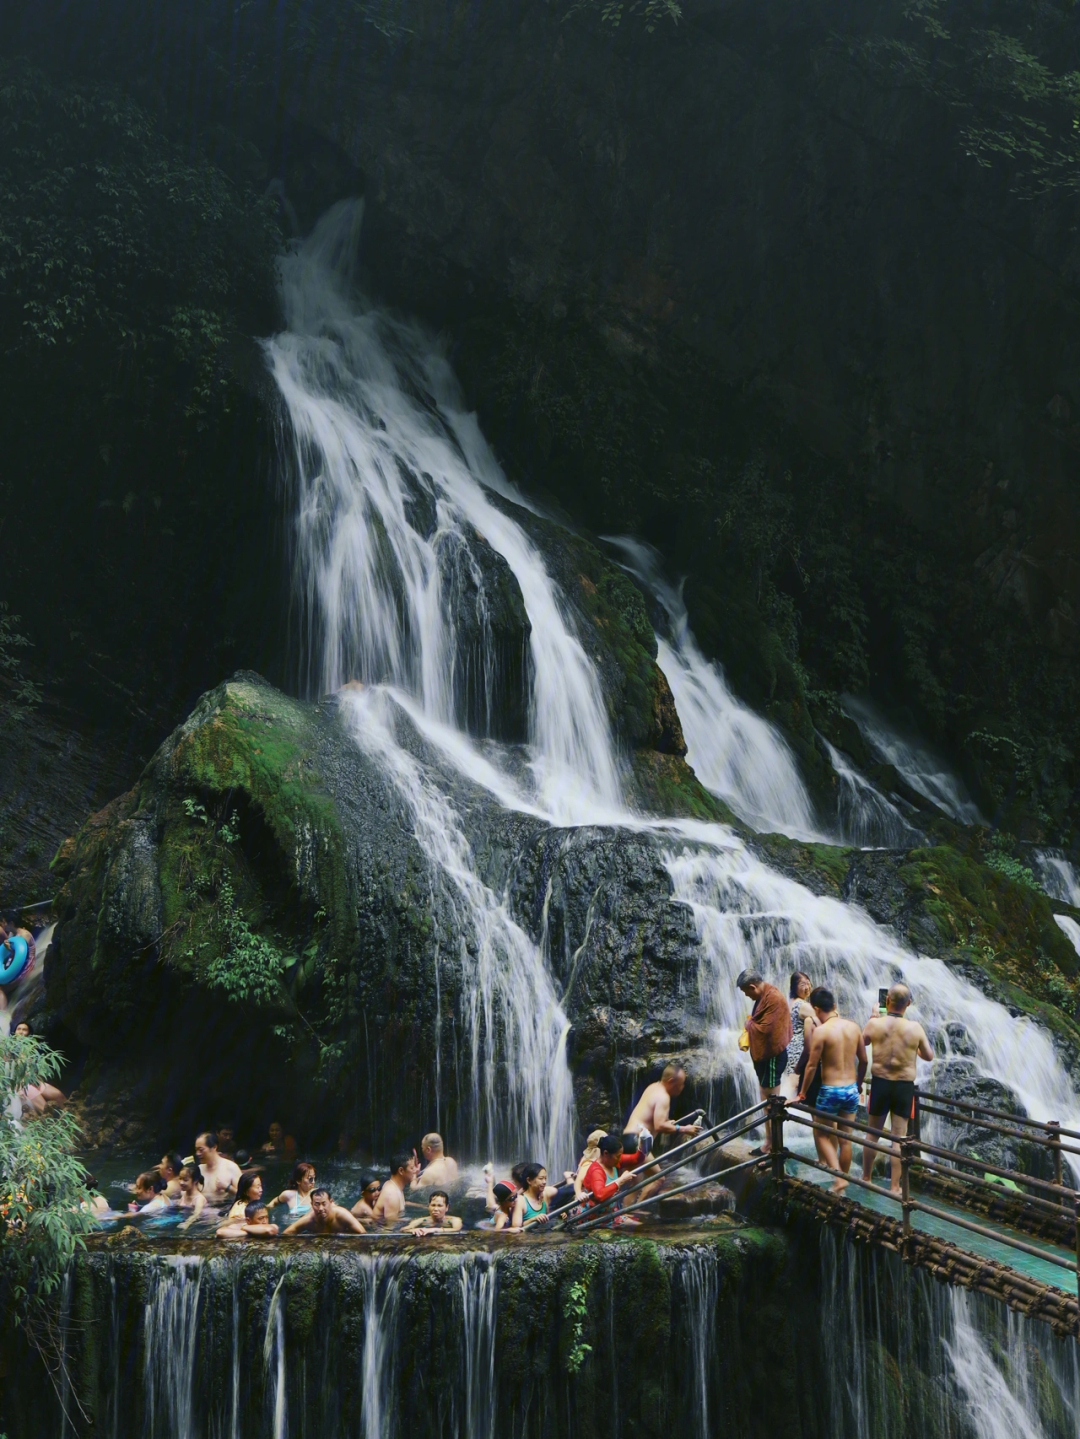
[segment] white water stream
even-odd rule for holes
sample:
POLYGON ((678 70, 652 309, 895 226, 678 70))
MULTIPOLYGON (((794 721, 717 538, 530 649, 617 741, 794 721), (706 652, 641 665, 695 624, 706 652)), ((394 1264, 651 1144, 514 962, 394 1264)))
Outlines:
MULTIPOLYGON (((1080 1102, 1046 1032, 1029 1020, 1018 1020, 941 962, 911 954, 856 907, 818 896, 766 867, 724 826, 643 818, 630 812, 620 796, 620 767, 597 675, 541 555, 524 531, 491 497, 516 497, 462 404, 439 349, 421 331, 366 308, 350 290, 350 265, 357 241, 358 206, 337 206, 283 269, 288 330, 267 345, 269 359, 288 412, 293 457, 297 581, 307 607, 313 676, 324 691, 358 679, 366 688, 342 693, 360 747, 378 760, 414 816, 416 840, 457 897, 464 969, 472 994, 466 1011, 475 1110, 473 1152, 504 1136, 558 1170, 571 1161, 576 1123, 565 1049, 567 1021, 543 951, 515 923, 505 902, 478 875, 465 828, 437 772, 402 743, 395 712, 406 713, 441 757, 506 807, 542 815, 553 823, 650 828, 664 834, 675 898, 692 905, 701 939, 701 991, 713 1025, 712 1068, 753 1090, 751 1071, 734 1043, 746 1006, 733 981, 742 967, 753 963, 781 985, 796 966, 837 988, 849 1014, 869 1014, 879 986, 902 974, 915 988, 919 1014, 932 1028, 957 1019, 966 1026, 980 1068, 1014 1088, 1031 1115, 1080 1126, 1080 1102), (478 545, 486 543, 502 557, 518 582, 530 623, 529 780, 492 744, 481 749, 464 731, 455 667, 457 620, 447 600, 446 567, 464 557, 481 570, 478 545), (434 515, 434 527, 421 521, 418 493, 434 515)), ((703 661, 669 594, 674 633, 661 652, 700 777, 764 827, 813 838, 809 804, 790 755, 774 730, 734 702, 719 670, 703 661)), ((921 758, 889 741, 891 762, 942 806, 970 804, 921 758)))
POLYGON ((911 787, 956 821, 963 824, 982 824, 986 822, 959 777, 925 746, 902 736, 891 727, 868 700, 845 695, 843 702, 845 711, 859 728, 866 742, 882 761, 893 766, 897 772, 911 787))

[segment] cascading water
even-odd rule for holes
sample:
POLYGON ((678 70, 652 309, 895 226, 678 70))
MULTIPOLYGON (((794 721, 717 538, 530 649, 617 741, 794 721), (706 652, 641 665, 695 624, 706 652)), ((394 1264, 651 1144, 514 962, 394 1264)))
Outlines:
POLYGON ((838 780, 837 809, 837 830, 841 842, 863 848, 911 848, 921 843, 923 838, 920 832, 908 822, 898 808, 879 791, 852 763, 847 757, 828 742, 824 741, 830 762, 838 780))
POLYGON ((985 820, 958 777, 923 746, 896 733, 867 700, 850 696, 843 696, 844 710, 858 727, 867 743, 884 762, 894 767, 899 775, 917 792, 960 824, 984 824, 985 820))
POLYGON ((729 688, 721 668, 703 657, 691 631, 681 593, 665 582, 655 550, 629 537, 605 537, 620 553, 627 568, 659 604, 665 620, 664 632, 657 635, 658 662, 671 687, 687 744, 687 758, 703 785, 727 803, 738 816, 758 830, 779 832, 795 838, 822 839, 813 819, 813 806, 788 745, 773 725, 739 702, 729 688))
MULTIPOLYGON (((1048 895, 1075 908, 1080 908, 1080 872, 1059 850, 1036 850, 1034 855, 1038 876, 1043 887, 1048 895)), ((1055 921, 1076 949, 1080 954, 1080 922, 1068 915, 1054 915, 1055 921)))
POLYGON ((145 1307, 144 1328, 144 1376, 147 1422, 146 1431, 150 1439, 171 1439, 196 1433, 194 1401, 197 1390, 195 1368, 198 1348, 201 1284, 204 1266, 200 1260, 177 1257, 168 1259, 154 1277, 145 1307))
MULTIPOLYGON (((795 966, 833 984, 850 1014, 869 1014, 879 985, 901 975, 915 987, 920 1015, 933 1031, 959 1020, 968 1032, 978 1068, 1010 1085, 1032 1116, 1080 1124, 1080 1102, 1047 1034, 1030 1020, 1017 1020, 946 965, 907 952, 857 908, 819 896, 768 869, 724 826, 646 818, 627 810, 620 797, 619 764, 598 677, 540 553, 502 501, 521 504, 458 398, 446 362, 420 331, 363 308, 349 291, 348 270, 355 249, 358 206, 338 206, 283 268, 289 330, 266 347, 291 423, 297 521, 297 570, 309 624, 313 672, 322 688, 360 680, 340 693, 360 747, 377 759, 409 807, 418 841, 434 871, 447 879, 460 927, 474 1118, 473 1148, 513 1137, 557 1167, 571 1158, 574 1114, 564 1043, 568 1023, 542 951, 514 921, 506 899, 481 878, 448 772, 460 774, 505 808, 553 823, 652 831, 665 846, 674 899, 690 905, 699 925, 701 998, 713 1021, 713 1069, 753 1093, 749 1070, 734 1043, 746 1006, 733 981, 748 963, 780 981, 795 966), (463 632, 491 633, 490 577, 498 569, 499 584, 520 596, 528 622, 528 771, 523 777, 519 752, 476 742, 506 696, 505 675, 483 665, 484 705, 473 705, 458 678, 463 632), (473 580, 446 598, 466 570, 473 580)), ((650 552, 619 542, 666 609, 673 636, 661 649, 700 776, 766 826, 812 837, 810 806, 789 754, 772 729, 734 703, 719 672, 696 652, 679 598, 659 584, 650 552)), ((963 818, 978 814, 950 776, 855 705, 866 733, 915 787, 963 818)))

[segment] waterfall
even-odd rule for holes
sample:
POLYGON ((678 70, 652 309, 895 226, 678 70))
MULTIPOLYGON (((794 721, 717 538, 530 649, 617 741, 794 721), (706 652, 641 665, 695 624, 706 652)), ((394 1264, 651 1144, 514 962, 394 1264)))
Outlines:
MULTIPOLYGON (((1080 909, 1080 873, 1060 850, 1034 850, 1034 857, 1038 876, 1046 893, 1051 897, 1080 909)), ((1070 916, 1055 914, 1054 920, 1080 955, 1080 922, 1070 916)))
POLYGON ((398 1352, 396 1325, 400 1292, 400 1262, 375 1256, 363 1256, 360 1262, 362 1267, 364 1306, 364 1335, 361 1359, 361 1439, 395 1439, 396 1430, 393 1398, 398 1352))
POLYGON ((694 1422, 691 1439, 712 1439, 713 1431, 710 1419, 710 1392, 717 1338, 716 1314, 719 1300, 719 1274, 714 1255, 708 1249, 694 1248, 681 1257, 676 1273, 689 1341, 689 1352, 682 1356, 682 1368, 686 1378, 686 1407, 694 1422))
POLYGON ((986 823, 960 779, 924 746, 901 736, 892 729, 869 701, 851 696, 843 696, 844 710, 858 727, 868 745, 884 763, 891 765, 912 789, 923 796, 958 823, 970 825, 986 823))
MULTIPOLYGON (((176 1439, 197 1433, 194 1404, 197 1391, 196 1363, 198 1350, 200 1297, 204 1267, 201 1260, 184 1257, 169 1257, 154 1275, 145 1307, 144 1322, 144 1381, 148 1439, 176 1439)), ((285 1439, 275 1430, 274 1439, 285 1439)))
POLYGON ((462 1439, 495 1439, 497 1414, 496 1397, 495 1340, 497 1281, 497 1269, 490 1255, 478 1253, 466 1256, 460 1266, 460 1291, 461 1295, 463 1371, 462 1376, 464 1422, 458 1422, 458 1432, 462 1439))
POLYGON ((911 848, 923 842, 922 834, 908 822, 898 808, 879 791, 852 763, 846 756, 827 741, 823 741, 838 782, 837 807, 837 830, 841 842, 862 848, 911 848))
POLYGON ((812 804, 788 745, 775 727, 739 701, 731 691, 720 666, 704 658, 690 629, 682 594, 663 579, 658 554, 650 547, 629 537, 604 537, 621 552, 625 566, 654 598, 664 618, 664 632, 657 634, 658 662, 671 688, 687 745, 687 759, 703 785, 726 802, 742 820, 760 831, 775 831, 795 838, 823 839, 814 822, 812 804))
MULTIPOLYGON (((733 981, 750 964, 783 985, 792 967, 836 988, 848 1014, 870 1014, 879 986, 902 976, 915 988, 918 1012, 932 1033, 957 1019, 969 1031, 978 1068, 1010 1085, 1033 1117, 1080 1125, 1080 1101, 1045 1029, 1009 1013, 944 964, 907 951, 857 907, 819 896, 769 869, 725 826, 635 815, 620 796, 620 765, 596 669, 575 629, 572 611, 512 507, 528 507, 502 474, 473 417, 465 413, 444 356, 421 330, 365 306, 350 287, 360 207, 339 204, 282 266, 288 329, 265 347, 287 415, 297 583, 306 623, 309 673, 320 689, 336 688, 359 749, 376 761, 409 810, 414 838, 446 892, 455 920, 465 1041, 455 1067, 467 1070, 473 1129, 464 1142, 473 1153, 502 1143, 538 1154, 555 1171, 572 1160, 575 1116, 566 1052, 568 1020, 541 943, 534 943, 478 868, 459 776, 501 808, 544 824, 652 832, 665 851, 675 901, 690 905, 698 924, 700 1000, 712 1026, 710 1063, 716 1076, 755 1094, 749 1066, 735 1048, 746 1006, 733 981), (502 724, 519 685, 527 689, 523 735, 502 724)), ((622 539, 619 549, 664 613, 659 649, 700 778, 754 823, 801 838, 817 838, 811 806, 789 750, 773 728, 734 701, 721 672, 697 651, 680 596, 661 581, 653 552, 622 539)), ((957 780, 921 749, 897 738, 863 703, 848 705, 870 743, 918 790, 967 823, 979 815, 957 780)))
POLYGON ((919 1269, 906 1269, 895 1255, 850 1244, 828 1229, 821 1232, 821 1322, 831 1434, 923 1434, 963 1439, 1072 1439, 1080 1430, 1080 1366, 1075 1340, 1056 1337, 1045 1324, 1025 1317, 980 1294, 942 1285, 919 1269))

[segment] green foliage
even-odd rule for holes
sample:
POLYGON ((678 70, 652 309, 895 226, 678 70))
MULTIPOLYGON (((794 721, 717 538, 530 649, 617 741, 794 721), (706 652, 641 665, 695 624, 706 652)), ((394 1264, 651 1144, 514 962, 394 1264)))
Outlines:
POLYGON ((23 1327, 32 1346, 39 1351, 63 1401, 59 1379, 64 1367, 64 1337, 60 1322, 59 1291, 71 1261, 84 1246, 84 1236, 96 1227, 92 1214, 82 1206, 87 1197, 86 1171, 75 1155, 80 1133, 73 1115, 63 1110, 21 1122, 13 1119, 6 1108, 12 1096, 27 1087, 57 1080, 62 1058, 34 1037, 0 1035, 0 1101, 6 1109, 0 1117, 0 1300, 7 1323, 23 1327))
POLYGON ((583 13, 598 16, 603 23, 617 29, 625 19, 633 18, 642 21, 646 31, 652 33, 660 21, 667 20, 677 23, 683 13, 678 0, 574 0, 565 12, 566 18, 583 13))
POLYGON ((567 1372, 573 1375, 580 1370, 592 1348, 583 1338, 584 1328, 588 1310, 588 1294, 592 1275, 590 1271, 583 1279, 572 1282, 567 1288, 563 1310, 563 1317, 571 1326, 565 1364, 567 1372))
POLYGON ((1012 853, 1013 839, 999 832, 992 837, 990 847, 985 856, 985 862, 992 868, 1005 875, 1016 883, 1025 885, 1033 889, 1039 888, 1039 884, 1032 870, 1012 853))
POLYGON ((30 646, 30 641, 18 628, 20 616, 10 613, 7 602, 0 601, 0 688, 3 694, 3 702, 0 709, 8 719, 22 718, 31 707, 41 702, 41 690, 23 674, 18 651, 30 646))
POLYGON ((222 878, 218 893, 218 921, 220 952, 207 966, 205 977, 211 987, 220 988, 230 1000, 268 1006, 283 998, 282 979, 288 960, 271 940, 254 932, 237 903, 232 883, 227 875, 222 878))
POLYGON ((990 7, 976 0, 911 0, 903 6, 901 33, 872 34, 855 45, 876 72, 905 87, 916 86, 947 109, 956 124, 958 142, 964 153, 984 168, 1005 162, 1017 191, 1038 192, 1055 188, 1080 189, 1080 89, 1074 5, 1067 2, 1033 4, 1030 0, 1002 0, 990 7))
POLYGON ((58 85, 20 60, 0 64, 0 327, 7 355, 32 361, 58 349, 87 367, 104 365, 114 385, 125 375, 149 390, 177 391, 186 415, 202 416, 228 403, 228 341, 240 328, 252 295, 269 291, 279 238, 268 204, 240 188, 210 162, 181 153, 126 94, 104 85, 58 85))

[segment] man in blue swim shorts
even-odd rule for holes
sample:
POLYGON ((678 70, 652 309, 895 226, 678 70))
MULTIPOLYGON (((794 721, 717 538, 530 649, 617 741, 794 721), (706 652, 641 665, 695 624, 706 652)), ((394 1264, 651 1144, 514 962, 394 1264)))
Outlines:
POLYGON ((837 1174, 830 1192, 841 1193, 849 1184, 845 1176, 850 1170, 852 1155, 850 1122, 854 1120, 858 1109, 859 1093, 867 1068, 867 1054, 860 1025, 840 1017, 832 991, 817 987, 808 998, 819 1022, 812 1035, 801 1089, 796 1101, 802 1103, 820 1066, 821 1084, 815 1103, 817 1119, 825 1128, 814 1132, 819 1160, 837 1174))

